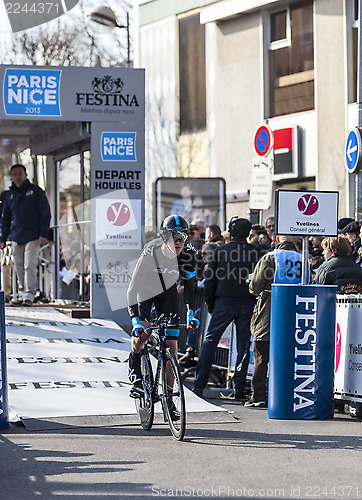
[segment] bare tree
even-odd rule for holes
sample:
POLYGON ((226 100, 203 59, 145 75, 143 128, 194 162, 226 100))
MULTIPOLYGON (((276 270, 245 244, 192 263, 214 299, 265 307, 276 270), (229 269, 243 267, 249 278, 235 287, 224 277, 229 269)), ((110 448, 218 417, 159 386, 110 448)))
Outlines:
MULTIPOLYGON (((17 64, 75 66, 102 66, 109 67, 126 65, 126 48, 123 33, 116 29, 106 35, 97 35, 91 32, 86 23, 87 18, 82 1, 80 7, 80 13, 76 14, 70 13, 52 22, 21 32, 13 34, 8 40, 0 42, 0 64, 17 64)), ((127 3, 126 8, 131 8, 127 3)))

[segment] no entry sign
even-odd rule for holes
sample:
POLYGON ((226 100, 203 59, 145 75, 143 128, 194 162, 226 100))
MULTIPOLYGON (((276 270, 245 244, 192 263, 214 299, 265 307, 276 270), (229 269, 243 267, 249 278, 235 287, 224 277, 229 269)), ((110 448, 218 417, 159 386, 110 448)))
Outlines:
POLYGON ((265 124, 257 129, 254 140, 254 146, 256 153, 260 156, 266 156, 270 151, 272 147, 273 143, 273 134, 270 128, 265 124))

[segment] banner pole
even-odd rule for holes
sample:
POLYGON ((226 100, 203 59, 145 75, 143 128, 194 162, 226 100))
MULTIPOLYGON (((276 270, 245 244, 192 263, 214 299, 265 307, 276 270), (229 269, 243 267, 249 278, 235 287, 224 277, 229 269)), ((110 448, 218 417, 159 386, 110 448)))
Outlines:
POLYGON ((302 236, 302 284, 308 284, 309 282, 309 275, 308 271, 309 267, 309 236, 302 236))
POLYGON ((8 395, 7 378, 6 355, 6 344, 5 321, 5 311, 4 292, 0 290, 0 429, 7 428, 9 424, 8 415, 8 395))

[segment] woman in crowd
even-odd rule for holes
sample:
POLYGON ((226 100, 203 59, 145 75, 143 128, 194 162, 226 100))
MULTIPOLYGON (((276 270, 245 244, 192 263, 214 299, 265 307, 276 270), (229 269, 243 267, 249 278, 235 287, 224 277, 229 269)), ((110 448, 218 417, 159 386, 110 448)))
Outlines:
POLYGON ((338 293, 362 293, 362 268, 349 257, 353 249, 346 237, 341 234, 336 237, 328 237, 324 238, 321 244, 323 249, 323 254, 325 261, 317 270, 313 283, 317 284, 338 285, 338 293))

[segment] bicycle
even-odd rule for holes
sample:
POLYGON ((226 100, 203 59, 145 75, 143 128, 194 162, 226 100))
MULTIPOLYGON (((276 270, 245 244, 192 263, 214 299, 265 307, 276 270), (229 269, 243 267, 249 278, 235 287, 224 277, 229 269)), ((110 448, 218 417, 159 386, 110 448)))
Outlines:
POLYGON ((177 329, 187 326, 183 324, 174 324, 170 323, 176 318, 162 315, 159 318, 152 322, 152 326, 144 329, 144 332, 153 331, 151 335, 141 350, 141 362, 142 384, 143 389, 135 400, 136 408, 140 418, 141 425, 144 430, 148 431, 152 428, 154 417, 154 406, 156 402, 161 402, 165 422, 168 422, 172 434, 178 441, 184 438, 186 426, 186 412, 184 391, 178 364, 175 355, 166 343, 166 329, 177 329), (151 338, 156 341, 157 357, 157 367, 154 375, 150 358, 150 349, 148 345, 151 338), (169 386, 170 380, 173 380, 173 387, 169 386))

